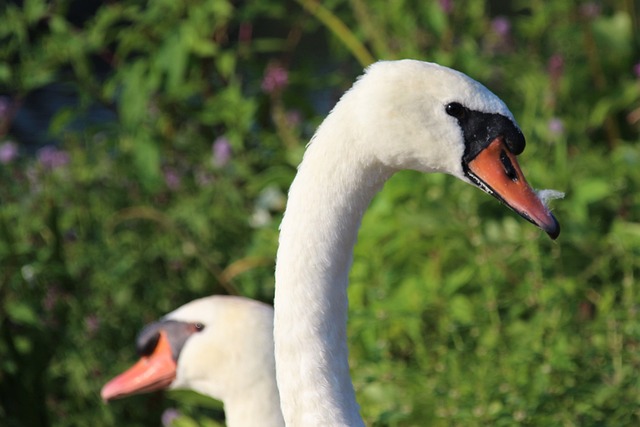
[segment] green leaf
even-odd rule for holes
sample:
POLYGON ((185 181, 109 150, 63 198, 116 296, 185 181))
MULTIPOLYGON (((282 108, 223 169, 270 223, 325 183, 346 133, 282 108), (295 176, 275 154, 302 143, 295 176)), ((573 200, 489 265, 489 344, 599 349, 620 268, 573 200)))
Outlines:
POLYGON ((171 426, 176 427, 200 427, 199 423, 194 419, 190 417, 183 415, 182 415, 177 418, 171 423, 171 426))
POLYGON ((160 159, 160 152, 158 147, 153 141, 148 138, 141 131, 133 142, 132 150, 137 172, 142 183, 145 188, 152 191, 158 188, 161 182, 160 159))
POLYGON ((120 117, 124 125, 130 129, 136 129, 147 115, 148 104, 151 91, 155 84, 152 84, 148 71, 148 64, 141 60, 139 60, 121 71, 119 80, 124 82, 122 89, 120 102, 118 104, 121 112, 120 117))
POLYGON ((573 197, 575 201, 581 204, 590 204, 600 200, 611 194, 611 186, 609 182, 603 179, 597 178, 588 179, 578 182, 576 187, 573 192, 573 197))
POLYGON ((18 301, 19 302, 9 303, 5 304, 5 309, 8 316, 12 321, 18 324, 35 326, 40 324, 40 321, 34 309, 27 303, 18 301))
POLYGON ((449 304, 452 318, 458 323, 464 325, 468 325, 472 324, 474 319, 473 316, 473 306, 470 301, 466 296, 460 295, 454 295, 450 300, 449 304))
POLYGON ((618 11, 613 16, 600 16, 593 24, 594 33, 604 53, 611 57, 616 57, 618 60, 629 55, 632 51, 632 24, 630 15, 622 11, 618 11))
POLYGON ((166 88, 170 94, 178 92, 183 84, 188 57, 187 47, 182 32, 178 30, 170 34, 165 40, 156 57, 154 68, 164 70, 167 76, 166 83, 166 88))
POLYGON ((31 23, 35 23, 40 20, 44 17, 47 11, 47 5, 44 0, 25 0, 23 8, 24 12, 27 22, 31 23))
POLYGON ((0 82, 5 83, 9 81, 11 79, 12 75, 11 67, 6 63, 2 62, 0 62, 0 82))
POLYGON ((223 77, 227 79, 230 79, 235 71, 236 63, 236 57, 234 53, 230 52, 223 52, 217 57, 216 62, 218 69, 223 77))

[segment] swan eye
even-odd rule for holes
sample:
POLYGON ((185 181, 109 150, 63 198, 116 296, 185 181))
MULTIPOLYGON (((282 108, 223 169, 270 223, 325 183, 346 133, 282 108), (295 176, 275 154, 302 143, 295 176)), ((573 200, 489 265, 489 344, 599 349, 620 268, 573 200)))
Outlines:
POLYGON ((195 332, 201 332, 205 327, 205 325, 199 322, 196 323, 192 325, 194 326, 195 332))
POLYGON ((447 104, 445 108, 447 114, 458 119, 461 119, 465 114, 465 107, 463 107, 460 103, 456 102, 452 102, 452 103, 447 104))

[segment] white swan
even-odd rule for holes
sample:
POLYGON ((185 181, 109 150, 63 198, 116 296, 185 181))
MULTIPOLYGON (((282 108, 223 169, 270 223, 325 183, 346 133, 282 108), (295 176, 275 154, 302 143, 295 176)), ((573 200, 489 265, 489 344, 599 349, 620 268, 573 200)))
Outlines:
POLYGON ((346 333, 348 273, 352 262, 352 253, 363 214, 371 199, 394 172, 403 169, 448 173, 491 194, 555 238, 560 233, 557 221, 525 181, 516 160, 524 148, 524 138, 506 105, 482 85, 461 73, 435 64, 409 60, 374 63, 342 98, 320 126, 307 149, 289 193, 287 208, 282 222, 276 268, 275 323, 276 371, 284 417, 288 426, 363 426, 349 373, 346 333))
POLYGON ((223 401, 227 425, 231 427, 277 427, 284 426, 275 378, 273 346, 273 310, 270 306, 247 298, 227 296, 212 296, 190 302, 144 328, 136 341, 141 358, 135 365, 110 381, 102 388, 101 395, 105 401, 164 388, 175 389, 190 389, 223 401))

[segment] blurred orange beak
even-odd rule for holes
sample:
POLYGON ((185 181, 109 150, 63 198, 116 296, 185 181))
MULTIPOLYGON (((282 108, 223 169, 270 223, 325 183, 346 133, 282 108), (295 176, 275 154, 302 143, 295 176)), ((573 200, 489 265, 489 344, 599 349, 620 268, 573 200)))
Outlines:
POLYGON ((517 213, 546 232, 552 239, 556 239, 560 232, 560 226, 556 219, 528 184, 520 168, 515 156, 507 148, 502 137, 497 137, 486 148, 481 151, 468 164, 467 176, 483 190, 497 198, 517 213))
POLYGON ((173 360, 171 349, 165 332, 161 330, 159 340, 152 354, 148 356, 143 356, 139 361, 126 371, 109 381, 101 390, 101 397, 105 402, 135 394, 143 393, 167 388, 176 378, 177 363, 173 360))

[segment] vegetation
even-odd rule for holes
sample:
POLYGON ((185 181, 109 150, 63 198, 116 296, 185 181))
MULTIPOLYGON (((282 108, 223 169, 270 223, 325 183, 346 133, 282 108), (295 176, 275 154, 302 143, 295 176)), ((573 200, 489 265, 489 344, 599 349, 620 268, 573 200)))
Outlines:
POLYGON ((555 2, 328 0, 236 2, 225 0, 23 1, 7 1, 0 6, 0 317, 0 424, 4 426, 136 426, 166 424, 216 426, 223 420, 220 404, 191 393, 179 392, 141 396, 104 405, 98 391, 107 380, 134 361, 134 337, 142 325, 192 299, 214 293, 236 293, 271 302, 274 293, 273 262, 287 189, 308 139, 339 96, 373 59, 417 58, 455 67, 484 83, 508 103, 529 141, 520 163, 536 188, 555 188, 567 194, 552 205, 564 230, 556 243, 486 195, 447 176, 400 172, 375 199, 364 219, 351 276, 349 326, 352 373, 365 420, 370 426, 636 426, 640 420, 640 292, 636 283, 640 270, 640 10, 634 1, 555 2))

